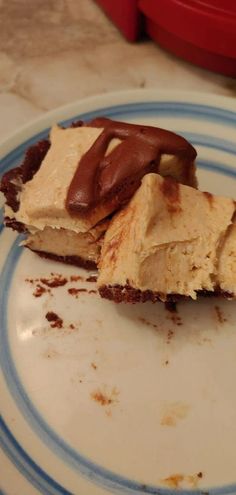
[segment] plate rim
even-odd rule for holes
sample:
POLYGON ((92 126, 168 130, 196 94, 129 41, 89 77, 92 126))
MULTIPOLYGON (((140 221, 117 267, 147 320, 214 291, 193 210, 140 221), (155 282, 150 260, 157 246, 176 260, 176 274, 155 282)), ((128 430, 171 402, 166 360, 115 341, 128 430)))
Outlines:
POLYGON ((166 99, 170 102, 176 102, 186 104, 192 104, 208 106, 219 109, 229 111, 236 114, 236 98, 229 96, 213 94, 205 92, 200 92, 190 91, 186 92, 179 90, 171 90, 147 89, 138 88, 134 90, 130 89, 97 94, 73 101, 42 113, 42 114, 22 125, 14 131, 9 132, 3 139, 0 139, 0 160, 10 151, 21 143, 23 139, 34 135, 56 122, 72 118, 76 114, 88 112, 96 107, 101 108, 109 105, 114 106, 129 103, 145 103, 153 101, 160 102, 166 99))
MULTIPOLYGON (((146 90, 140 89, 135 91, 131 90, 121 91, 97 95, 73 102, 50 111, 22 126, 16 131, 12 133, 0 142, 0 149, 9 147, 8 151, 4 151, 4 155, 16 147, 26 138, 32 136, 49 125, 56 119, 60 120, 73 117, 77 113, 101 108, 103 105, 108 106, 109 104, 108 98, 119 98, 115 101, 111 102, 111 106, 115 107, 121 104, 130 103, 136 103, 152 101, 159 102, 165 100, 186 104, 189 103, 194 103, 197 105, 204 105, 216 108, 215 102, 217 102, 217 107, 224 110, 228 110, 236 114, 236 99, 229 97, 225 97, 194 92, 185 93, 178 91, 173 91, 146 90), (132 95, 132 102, 129 96, 132 95), (87 109, 86 105, 90 106, 87 109)), ((160 491, 165 491, 162 487, 158 487, 160 491)), ((227 489, 228 484, 222 487, 227 489)), ((215 489, 210 488, 210 492, 215 489)), ((181 494, 184 491, 179 490, 181 494)), ((166 491, 168 493, 168 488, 166 491)))

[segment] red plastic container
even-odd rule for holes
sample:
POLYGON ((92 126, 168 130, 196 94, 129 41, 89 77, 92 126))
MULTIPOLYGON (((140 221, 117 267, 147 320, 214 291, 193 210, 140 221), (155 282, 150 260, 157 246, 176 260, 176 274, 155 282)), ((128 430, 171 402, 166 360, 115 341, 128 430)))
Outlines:
POLYGON ((137 38, 140 30, 141 20, 141 15, 138 9, 138 0, 95 0, 102 8, 107 15, 116 25, 124 35, 129 41, 135 41, 137 38))
POLYGON ((169 51, 193 63, 216 72, 220 72, 229 76, 236 77, 236 0, 139 0, 139 7, 146 17, 146 30, 151 37, 169 51))

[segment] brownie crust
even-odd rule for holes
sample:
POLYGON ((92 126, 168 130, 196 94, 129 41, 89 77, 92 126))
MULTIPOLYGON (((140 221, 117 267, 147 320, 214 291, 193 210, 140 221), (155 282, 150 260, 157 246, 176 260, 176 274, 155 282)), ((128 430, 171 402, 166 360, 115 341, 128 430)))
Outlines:
POLYGON ((39 169, 42 162, 50 146, 50 142, 47 140, 42 140, 37 143, 29 148, 26 153, 25 157, 22 163, 19 167, 12 169, 4 174, 0 182, 0 191, 2 191, 5 196, 6 200, 6 204, 11 207, 14 212, 18 211, 19 207, 18 193, 21 191, 22 185, 32 179, 35 174, 39 169))
MULTIPOLYGON (((99 288, 99 292, 101 297, 111 300, 116 303, 129 303, 134 304, 139 302, 143 303, 149 301, 154 303, 159 301, 166 303, 177 303, 177 302, 190 299, 190 296, 186 296, 177 294, 163 294, 149 290, 142 291, 134 288, 128 284, 122 286, 117 284, 112 286, 108 285, 104 285, 99 288)), ((215 291, 211 291, 201 290, 197 292, 198 296, 209 297, 221 297, 229 299, 233 298, 232 293, 224 292, 217 288, 215 291)))

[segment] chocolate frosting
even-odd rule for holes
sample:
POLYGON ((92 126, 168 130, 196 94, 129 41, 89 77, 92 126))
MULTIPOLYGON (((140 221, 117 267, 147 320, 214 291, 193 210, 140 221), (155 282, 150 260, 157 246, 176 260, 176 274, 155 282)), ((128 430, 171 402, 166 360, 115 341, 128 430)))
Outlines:
POLYGON ((151 172, 158 173, 161 154, 177 155, 184 164, 184 172, 183 183, 189 184, 190 175, 193 171, 193 163, 196 156, 196 151, 184 138, 169 131, 154 127, 131 124, 115 121, 103 117, 94 119, 87 126, 104 129, 88 151, 82 156, 69 188, 66 201, 66 207, 70 214, 85 213, 99 204, 111 200, 114 210, 130 198, 139 186, 144 175, 151 172), (122 141, 106 157, 106 152, 110 142, 114 137, 122 141))

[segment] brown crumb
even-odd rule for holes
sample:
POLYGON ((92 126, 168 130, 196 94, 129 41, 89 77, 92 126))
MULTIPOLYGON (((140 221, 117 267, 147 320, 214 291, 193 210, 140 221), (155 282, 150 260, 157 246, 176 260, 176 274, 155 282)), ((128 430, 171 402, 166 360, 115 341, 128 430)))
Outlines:
POLYGON ((190 408, 189 405, 181 402, 170 402, 172 403, 167 403, 163 405, 162 410, 162 414, 160 424, 163 426, 174 427, 179 421, 184 420, 187 416, 189 412, 190 408))
POLYGON ((222 310, 219 306, 215 306, 214 308, 216 313, 217 319, 220 324, 222 324, 228 321, 226 320, 228 319, 226 319, 222 310))
POLYGON ((88 276, 90 277, 86 278, 86 281, 89 282, 97 282, 97 276, 88 276))
POLYGON ((97 365, 93 362, 92 361, 91 366, 95 371, 97 369, 97 365))
POLYGON ((84 280, 82 276, 75 275, 71 275, 73 276, 70 276, 70 280, 71 282, 75 282, 79 281, 84 280))
POLYGON ((99 402, 102 406, 106 405, 110 405, 112 403, 112 399, 106 396, 101 392, 97 391, 99 392, 94 392, 91 396, 95 401, 99 402))
POLYGON ((75 329, 75 328, 74 324, 70 324, 69 327, 71 329, 75 329))
POLYGON ((58 358, 56 357, 60 356, 59 352, 54 349, 50 348, 44 353, 43 352, 43 356, 49 359, 54 358, 58 358))
POLYGON ((88 293, 91 294, 97 294, 97 291, 95 290, 89 290, 88 293))
POLYGON ((168 319, 170 319, 173 323, 174 324, 178 326, 184 325, 183 324, 181 317, 176 313, 172 313, 171 316, 168 317, 168 319))
POLYGON ((50 324, 51 328, 62 328, 63 322, 63 321, 56 313, 52 312, 47 312, 47 315, 46 313, 45 317, 49 322, 53 322, 50 324))
POLYGON ((38 283, 33 293, 33 296, 36 297, 41 297, 46 291, 47 293, 47 289, 42 286, 39 284, 38 283))
POLYGON ((169 363, 169 361, 167 359, 165 362, 165 365, 168 365, 169 363))
POLYGON ((169 486, 171 488, 178 488, 180 484, 180 483, 184 481, 184 476, 181 474, 174 474, 164 479, 163 482, 169 486))
POLYGON ((151 322, 145 318, 141 317, 138 317, 138 320, 142 323, 148 326, 150 326, 155 329, 159 328, 158 327, 158 325, 152 322, 151 322))
POLYGON ((71 295, 76 297, 77 298, 78 298, 78 294, 82 292, 87 292, 87 289, 85 288, 70 288, 69 290, 68 288, 68 293, 71 295))
POLYGON ((50 278, 40 278, 40 282, 47 286, 51 288, 55 288, 58 287, 63 286, 68 282, 67 278, 63 277, 60 275, 55 275, 50 278))
POLYGON ((203 474, 201 472, 192 475, 174 474, 162 480, 169 488, 181 488, 182 483, 186 483, 192 487, 190 488, 197 488, 198 486, 199 478, 202 478, 203 474))
POLYGON ((167 335, 167 344, 169 344, 170 343, 172 338, 174 334, 173 330, 170 330, 169 328, 167 335))
POLYGON ((107 393, 104 389, 104 391, 99 390, 99 389, 91 393, 91 398, 95 401, 99 403, 103 406, 107 406, 115 403, 116 401, 117 403, 117 398, 118 392, 116 388, 114 388, 109 392, 111 393, 107 393))
POLYGON ((198 473, 197 474, 186 476, 185 479, 191 486, 192 488, 196 488, 198 487, 199 479, 202 478, 202 473, 198 473), (200 474, 200 476, 198 475, 200 474))

